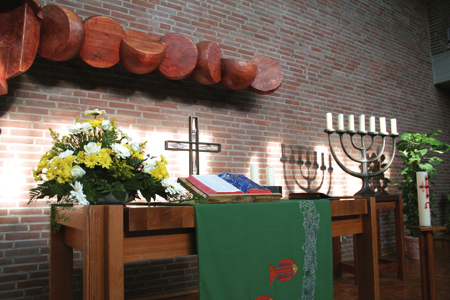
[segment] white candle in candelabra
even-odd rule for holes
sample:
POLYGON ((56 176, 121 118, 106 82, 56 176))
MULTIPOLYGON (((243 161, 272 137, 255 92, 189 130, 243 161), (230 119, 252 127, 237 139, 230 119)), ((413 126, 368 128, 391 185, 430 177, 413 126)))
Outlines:
POLYGON ((359 131, 365 131, 365 117, 364 115, 360 115, 359 120, 359 131))
POLYGON ((333 126, 332 113, 326 113, 326 128, 329 130, 333 130, 333 126))
POLYGON ((256 183, 259 184, 259 168, 258 164, 251 164, 250 167, 250 179, 256 183))
POLYGON ((274 168, 272 167, 267 167, 266 170, 267 186, 275 186, 275 181, 274 168))
POLYGON ((417 186, 418 201, 419 215, 419 220, 420 226, 431 226, 430 200, 429 198, 428 177, 427 172, 416 172, 417 186))
POLYGON ((338 117, 338 130, 342 130, 343 132, 344 128, 344 119, 343 114, 339 114, 338 117))
POLYGON ((373 116, 372 115, 369 119, 369 132, 375 132, 375 117, 373 116))
POLYGON ((397 134, 397 120, 394 118, 392 118, 391 121, 391 134, 397 134))
POLYGON ((354 131, 354 115, 349 115, 348 118, 348 127, 349 127, 348 129, 352 131, 354 131))
POLYGON ((381 117, 379 118, 380 126, 380 133, 387 133, 386 130, 386 122, 385 117, 381 117))

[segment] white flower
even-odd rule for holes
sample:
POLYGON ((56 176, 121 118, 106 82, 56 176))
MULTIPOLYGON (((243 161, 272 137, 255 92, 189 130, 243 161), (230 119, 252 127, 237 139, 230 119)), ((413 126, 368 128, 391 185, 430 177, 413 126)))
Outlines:
POLYGON ((148 158, 150 159, 148 159, 142 163, 144 167, 143 166, 142 172, 146 173, 150 173, 153 169, 157 167, 155 160, 148 158))
POLYGON ((70 192, 70 198, 77 201, 80 205, 89 205, 89 203, 86 198, 86 197, 83 192, 83 185, 77 181, 76 181, 74 185, 71 184, 74 190, 70 192))
POLYGON ((184 193, 185 189, 177 182, 174 179, 170 178, 166 178, 161 181, 161 185, 166 188, 165 192, 172 195, 175 195, 184 193))
POLYGON ((101 129, 104 129, 102 130, 107 131, 111 129, 112 127, 109 120, 103 120, 102 122, 101 129))
POLYGON ((75 152, 71 150, 67 150, 63 152, 58 155, 58 158, 63 159, 73 154, 75 152))
POLYGON ((93 116, 101 115, 105 115, 106 113, 106 111, 104 110, 100 110, 97 109, 93 110, 89 110, 85 111, 85 115, 95 115, 93 116))
POLYGON ((89 122, 85 122, 81 124, 81 129, 80 127, 81 132, 85 133, 86 134, 90 133, 89 132, 92 128, 91 124, 89 122))
POLYGON ((98 154, 101 149, 101 145, 97 145, 95 142, 91 142, 84 146, 85 154, 85 155, 98 154))
POLYGON ((131 151, 132 149, 135 152, 139 152, 143 149, 139 146, 139 143, 135 142, 134 142, 130 144, 131 151))
POLYGON ((77 167, 72 168, 71 172, 71 176, 75 178, 76 179, 85 175, 87 173, 79 166, 75 166, 77 167))
POLYGON ((124 128, 120 128, 116 129, 118 130, 122 137, 128 140, 128 141, 132 141, 132 137, 126 132, 122 129, 124 128))
POLYGON ((129 150, 129 149, 124 146, 120 144, 116 143, 116 144, 111 145, 112 150, 116 153, 116 155, 120 157, 121 158, 128 158, 131 154, 129 150))
POLYGON ((79 123, 75 123, 72 127, 68 129, 69 132, 73 134, 77 134, 81 132, 81 124, 79 123))

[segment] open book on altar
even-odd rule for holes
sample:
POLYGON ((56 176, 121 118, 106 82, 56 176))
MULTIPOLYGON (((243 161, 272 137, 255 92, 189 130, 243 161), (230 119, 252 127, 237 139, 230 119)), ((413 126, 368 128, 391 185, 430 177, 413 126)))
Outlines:
POLYGON ((239 203, 262 202, 268 202, 279 201, 282 195, 279 193, 272 193, 267 189, 257 184, 241 174, 234 174, 224 173, 219 175, 192 175, 187 178, 179 178, 178 181, 188 190, 192 193, 205 199, 206 199, 206 203, 239 203))
POLYGON ((194 185, 203 192, 208 195, 215 194, 237 194, 264 193, 271 193, 271 191, 259 185, 243 175, 239 174, 223 173, 219 175, 192 175, 187 178, 188 181, 194 185))

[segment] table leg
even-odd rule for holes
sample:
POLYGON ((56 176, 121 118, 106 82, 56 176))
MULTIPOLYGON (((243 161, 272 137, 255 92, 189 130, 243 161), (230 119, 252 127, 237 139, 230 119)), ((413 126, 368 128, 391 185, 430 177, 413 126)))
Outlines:
POLYGON ((433 231, 421 231, 419 234, 420 260, 421 278, 422 300, 436 300, 436 290, 435 269, 434 250, 434 246, 433 231))
POLYGON ((362 215, 363 220, 363 234, 356 234, 356 242, 358 250, 357 255, 358 299, 371 300, 380 300, 379 279, 378 250, 377 231, 376 208, 376 197, 371 197, 367 199, 368 210, 368 214, 362 215))
POLYGON ((341 250, 341 245, 340 236, 338 236, 332 238, 333 248, 333 274, 335 279, 338 278, 342 278, 342 271, 339 266, 340 263, 342 259, 341 250))
POLYGON ((395 220, 395 227, 396 249, 396 254, 398 266, 398 273, 397 275, 399 279, 406 279, 406 269, 405 254, 404 233, 403 210, 402 198, 400 195, 396 202, 396 206, 394 210, 395 220))
POLYGON ((124 300, 123 271, 123 207, 119 205, 113 206, 88 206, 84 208, 83 239, 83 300, 97 300, 101 299, 110 300, 124 300))
POLYGON ((105 269, 106 287, 105 292, 106 296, 105 299, 114 300, 124 300, 124 272, 123 247, 124 243, 123 228, 123 207, 118 205, 113 206, 106 206, 105 219, 105 238, 105 269))
POLYGON ((49 264, 49 300, 59 300, 61 299, 68 300, 73 300, 73 249, 65 244, 64 233, 64 226, 56 233, 50 235, 49 264))

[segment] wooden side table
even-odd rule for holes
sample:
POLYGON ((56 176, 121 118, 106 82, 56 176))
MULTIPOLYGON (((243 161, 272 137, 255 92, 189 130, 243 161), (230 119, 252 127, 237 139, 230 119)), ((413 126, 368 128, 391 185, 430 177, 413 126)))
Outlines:
MULTIPOLYGON (((403 208, 401 195, 375 195, 376 202, 377 218, 377 225, 378 245, 377 245, 379 261, 379 274, 397 272, 397 277, 400 279, 406 279, 405 249, 404 244, 403 208), (379 209, 393 209, 395 218, 396 259, 396 263, 381 259, 381 233, 379 217, 379 209)), ((340 237, 333 238, 334 268, 334 277, 339 279, 342 275, 342 271, 344 271, 355 275, 355 282, 357 285, 357 269, 355 266, 358 264, 357 255, 358 248, 355 242, 355 236, 353 236, 354 254, 354 264, 341 261, 341 248, 340 237)), ((336 197, 342 199, 348 197, 336 197)))
POLYGON ((434 250, 434 246, 433 231, 446 230, 446 227, 435 227, 413 226, 407 226, 407 228, 411 230, 415 230, 419 231, 420 263, 421 278, 421 282, 422 300, 436 300, 436 288, 435 269, 434 250))

